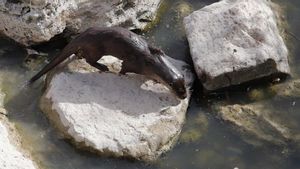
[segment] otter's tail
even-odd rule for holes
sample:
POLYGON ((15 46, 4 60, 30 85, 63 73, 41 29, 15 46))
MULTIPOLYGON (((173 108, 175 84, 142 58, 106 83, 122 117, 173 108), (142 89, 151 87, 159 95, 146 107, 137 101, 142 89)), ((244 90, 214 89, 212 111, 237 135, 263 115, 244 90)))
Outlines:
POLYGON ((34 76, 28 81, 28 84, 31 84, 37 80, 42 76, 51 70, 56 66, 61 63, 65 60, 70 56, 73 54, 76 54, 78 47, 77 49, 77 45, 72 44, 72 42, 68 44, 59 55, 55 56, 43 69, 34 76))

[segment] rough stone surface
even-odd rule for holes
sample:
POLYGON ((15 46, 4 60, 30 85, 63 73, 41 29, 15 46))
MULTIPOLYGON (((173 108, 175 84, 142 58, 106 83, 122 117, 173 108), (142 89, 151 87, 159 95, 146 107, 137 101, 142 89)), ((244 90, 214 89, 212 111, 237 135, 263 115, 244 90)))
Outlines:
POLYGON ((21 151, 20 152, 19 143, 20 145, 18 138, 15 134, 13 127, 9 124, 7 120, 4 116, 0 114, 0 168, 3 169, 34 169, 36 168, 34 164, 27 154, 26 156, 25 153, 21 151))
MULTIPOLYGON (((183 100, 179 100, 164 86, 155 82, 146 79, 142 76, 134 74, 120 75, 112 73, 102 73, 91 71, 88 65, 83 62, 76 61, 69 64, 69 71, 62 71, 47 78, 48 83, 46 92, 41 100, 41 108, 49 117, 56 127, 68 137, 75 141, 77 145, 97 152, 103 155, 126 157, 146 161, 153 161, 162 153, 170 149, 173 144, 177 139, 182 127, 189 101, 189 97, 183 100)), ((187 84, 190 87, 192 80, 192 74, 187 69, 183 67, 181 62, 175 62, 181 69, 185 69, 187 84)), ((101 62, 113 64, 109 58, 101 62)), ((120 66, 117 62, 112 68, 120 66)))
POLYGON ((222 0, 192 13, 184 19, 184 23, 186 32, 190 47, 191 54, 198 77, 202 82, 204 86, 207 90, 213 90, 233 85, 237 85, 244 82, 273 74, 282 73, 289 73, 290 71, 287 58, 288 52, 277 26, 275 15, 271 8, 270 1, 264 0, 222 0))
POLYGON ((297 110, 299 109, 300 87, 300 81, 298 78, 297 80, 293 80, 286 83, 274 85, 275 86, 270 87, 270 93, 274 94, 274 97, 271 102, 265 100, 253 103, 242 105, 238 104, 230 105, 224 105, 218 104, 214 105, 217 114, 221 119, 230 123, 237 129, 241 131, 246 141, 254 144, 261 143, 260 141, 264 141, 278 145, 286 145, 292 143, 300 145, 300 133, 299 131, 300 127, 299 122, 300 116, 297 110))
POLYGON ((153 21, 156 16, 156 12, 160 4, 160 0, 78 0, 20 0, 16 1, 0 0, 0 16, 1 20, 0 25, 0 32, 20 43, 26 45, 30 45, 42 42, 47 41, 56 35, 62 33, 67 28, 75 33, 82 32, 87 28, 93 26, 114 26, 118 25, 132 29, 143 29, 149 22, 153 21))

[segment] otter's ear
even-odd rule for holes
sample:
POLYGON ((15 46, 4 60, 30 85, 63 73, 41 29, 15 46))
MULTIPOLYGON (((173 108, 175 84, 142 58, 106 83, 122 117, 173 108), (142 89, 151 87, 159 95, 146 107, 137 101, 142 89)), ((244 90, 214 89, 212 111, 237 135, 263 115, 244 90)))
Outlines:
POLYGON ((158 55, 164 55, 164 53, 161 49, 151 46, 149 46, 149 51, 150 49, 151 54, 158 55))

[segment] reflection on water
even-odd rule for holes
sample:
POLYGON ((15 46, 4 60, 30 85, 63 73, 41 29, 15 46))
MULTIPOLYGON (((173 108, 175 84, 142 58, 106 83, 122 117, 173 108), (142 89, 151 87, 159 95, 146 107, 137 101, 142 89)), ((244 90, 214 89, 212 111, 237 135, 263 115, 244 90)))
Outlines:
MULTIPOLYGON (((200 95, 194 94, 187 116, 187 120, 180 139, 174 149, 161 157, 155 164, 145 164, 140 162, 99 157, 88 152, 79 151, 59 134, 51 125, 46 117, 38 108, 39 97, 41 96, 43 88, 40 81, 30 88, 21 88, 22 84, 34 73, 25 69, 22 65, 25 51, 18 47, 14 44, 5 40, 0 40, 0 75, 2 82, 3 91, 7 94, 5 105, 10 114, 9 117, 11 121, 15 122, 22 136, 24 145, 33 155, 38 162, 40 166, 46 169, 171 169, 183 169, 187 168, 191 169, 208 168, 220 169, 227 168, 264 168, 281 169, 300 168, 300 155, 296 147, 276 147, 272 145, 254 146, 246 143, 239 134, 229 126, 223 122, 218 120, 210 110, 210 103, 220 101, 228 101, 232 103, 246 103, 263 99, 267 101, 267 107, 274 110, 276 114, 285 114, 281 117, 289 122, 293 122, 294 128, 300 128, 299 124, 300 118, 300 104, 292 104, 295 100, 289 100, 285 99, 279 100, 274 99, 273 96, 266 92, 266 85, 260 86, 250 86, 248 90, 244 88, 231 90, 227 92, 219 93, 205 98, 200 95)), ((167 0, 165 5, 166 10, 157 26, 152 30, 145 34, 151 42, 156 44, 164 49, 169 56, 185 60, 190 62, 188 45, 184 35, 181 16, 185 15, 191 11, 212 3, 218 0, 204 0, 200 1, 196 0, 167 0)), ((299 13, 300 9, 300 0, 275 0, 288 8, 287 21, 290 25, 290 31, 300 38, 300 17, 299 13)), ((289 37, 289 47, 291 50, 291 56, 290 60, 293 71, 293 77, 299 77, 300 69, 299 63, 300 58, 296 56, 300 55, 299 42, 295 38, 289 37)))

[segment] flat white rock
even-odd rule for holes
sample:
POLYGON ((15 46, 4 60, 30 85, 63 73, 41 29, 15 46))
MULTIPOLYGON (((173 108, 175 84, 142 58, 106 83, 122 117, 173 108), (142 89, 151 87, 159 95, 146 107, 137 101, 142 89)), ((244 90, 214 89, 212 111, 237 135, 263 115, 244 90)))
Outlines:
POLYGON ((15 131, 12 132, 12 128, 4 118, 5 117, 1 117, 2 115, 0 114, 0 168, 3 169, 36 169, 35 165, 34 164, 30 158, 22 152, 21 152, 19 147, 16 145, 18 142, 17 136, 13 136, 15 131))
POLYGON ((190 47, 190 51, 198 77, 201 81, 207 90, 213 90, 233 85, 237 85, 241 83, 274 74, 281 73, 289 73, 290 69, 288 63, 288 52, 277 26, 275 13, 271 10, 271 2, 266 0, 224 0, 205 7, 195 12, 184 18, 184 24, 190 47))
MULTIPOLYGON (((48 114, 50 119, 61 132, 81 146, 97 152, 103 155, 126 157, 146 161, 153 161, 161 154, 170 149, 180 132, 185 118, 185 114, 188 106, 189 97, 183 100, 179 100, 163 85, 144 78, 143 76, 134 74, 120 75, 112 73, 107 73, 91 72, 83 62, 78 63, 72 62, 69 67, 71 67, 71 72, 64 71, 56 73, 48 80, 47 90, 41 100, 41 107, 44 112, 48 114)), ((189 70, 185 70, 186 79, 189 87, 192 82, 192 75, 189 70)), ((106 59, 103 61, 110 64, 114 64, 106 59)), ((180 64, 180 70, 184 68, 180 62, 175 62, 180 64)), ((117 66, 109 66, 112 68, 117 66)))
POLYGON ((147 24, 155 19, 157 10, 160 4, 160 0, 22 0, 18 1, 0 0, 0 16, 1 20, 0 25, 0 32, 20 43, 24 45, 30 45, 47 41, 56 35, 62 33, 66 28, 74 33, 81 32, 92 26, 122 26, 131 29, 143 29, 147 24))

